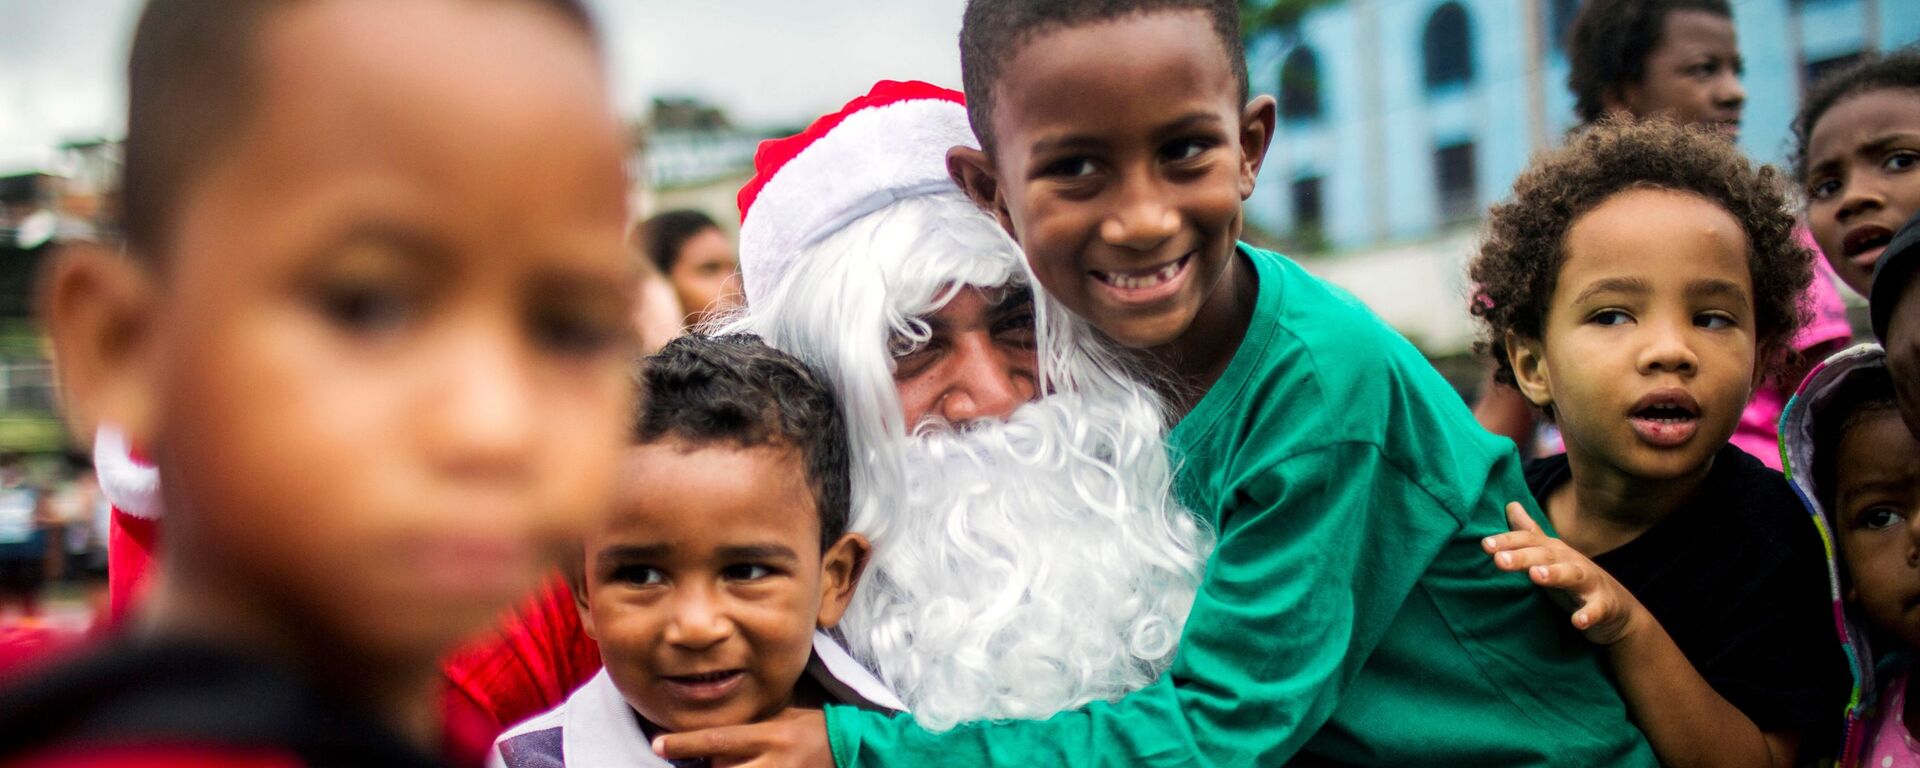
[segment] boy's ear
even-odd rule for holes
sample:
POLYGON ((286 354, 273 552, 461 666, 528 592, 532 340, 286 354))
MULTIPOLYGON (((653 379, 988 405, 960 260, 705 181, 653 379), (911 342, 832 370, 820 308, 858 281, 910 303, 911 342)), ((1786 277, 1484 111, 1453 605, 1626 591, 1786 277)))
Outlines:
POLYGON ((1544 408, 1552 403, 1550 373, 1539 342, 1509 330, 1505 337, 1508 360, 1514 374, 1516 386, 1527 400, 1536 406, 1544 408))
POLYGON ((595 629, 586 587, 583 568, 567 568, 567 581, 584 632, 590 637, 598 641, 598 637, 595 629))
POLYGON ((820 607, 816 619, 816 625, 821 628, 832 628, 841 619, 849 604, 870 556, 871 548, 867 539, 859 533, 846 533, 823 554, 820 607))
POLYGON ((56 381, 67 424, 78 444, 90 446, 97 426, 103 422, 117 425, 135 446, 153 447, 152 417, 157 413, 152 349, 158 293, 151 270, 127 257, 97 243, 75 242, 64 246, 41 276, 38 299, 41 321, 52 342, 56 381))
POLYGON ((995 174, 990 156, 982 150, 962 145, 953 147, 947 152, 947 167, 951 178, 976 205, 993 216, 1007 233, 1017 241, 1018 237, 1014 230, 1002 186, 995 174))
POLYGON ((1239 139, 1242 153, 1240 172, 1240 196, 1243 201, 1250 198, 1255 188, 1258 174, 1275 133, 1277 124, 1277 103, 1271 95, 1260 95, 1246 105, 1241 122, 1239 139))

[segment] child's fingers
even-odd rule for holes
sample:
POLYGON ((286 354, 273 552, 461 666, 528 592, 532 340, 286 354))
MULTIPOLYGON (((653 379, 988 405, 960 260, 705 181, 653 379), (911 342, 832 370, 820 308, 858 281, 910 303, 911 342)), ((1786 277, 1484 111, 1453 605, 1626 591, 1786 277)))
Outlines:
POLYGON ((1533 520, 1523 505, 1518 502, 1510 502, 1506 508, 1506 514, 1510 529, 1514 531, 1526 532, 1544 535, 1543 531, 1537 522, 1533 520))
POLYGON ((1548 547, 1532 546, 1510 550, 1505 550, 1494 553, 1493 558, 1497 568, 1510 572, 1550 565, 1559 561, 1556 552, 1548 547))
POLYGON ((1585 601, 1574 613, 1572 617, 1573 624, 1576 628, 1584 631, 1604 622, 1615 614, 1616 608, 1614 601, 1604 595, 1596 594, 1585 601))
POLYGON ((834 764, 827 740, 823 714, 817 710, 789 710, 780 716, 759 723, 668 734, 655 738, 651 745, 656 754, 669 760, 707 758, 716 764, 753 766, 757 768, 830 768, 834 764))
POLYGON ((1541 546, 1546 542, 1547 538, 1537 533, 1520 531, 1488 536, 1482 540, 1483 549, 1489 553, 1495 553, 1505 550, 1511 550, 1541 546))
POLYGON ((1591 585, 1592 580, 1587 570, 1576 563, 1551 562, 1528 567, 1529 578, 1537 585, 1572 592, 1581 592, 1591 585))

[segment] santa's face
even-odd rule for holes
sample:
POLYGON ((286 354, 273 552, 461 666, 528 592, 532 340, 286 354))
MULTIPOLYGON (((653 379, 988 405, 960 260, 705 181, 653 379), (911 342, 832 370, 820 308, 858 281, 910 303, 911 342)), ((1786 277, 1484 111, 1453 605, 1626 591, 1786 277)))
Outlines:
POLYGON ((923 342, 896 336, 891 345, 895 383, 908 427, 933 419, 957 425, 984 419, 1005 420, 1021 405, 1033 400, 1037 393, 1034 312, 1032 292, 1018 287, 990 290, 971 287, 960 289, 946 305, 920 319, 929 334, 923 342))

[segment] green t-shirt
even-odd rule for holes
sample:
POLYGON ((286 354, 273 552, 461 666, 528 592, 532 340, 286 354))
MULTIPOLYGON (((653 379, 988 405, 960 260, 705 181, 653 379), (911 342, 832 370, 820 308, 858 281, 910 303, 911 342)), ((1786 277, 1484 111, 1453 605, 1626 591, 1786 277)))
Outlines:
POLYGON ((1101 702, 1042 721, 978 722, 935 735, 916 726, 910 717, 828 707, 828 733, 839 766, 1271 766, 1299 756, 1370 765, 1459 765, 1652 766, 1656 760, 1605 675, 1597 652, 1567 625, 1566 614, 1522 576, 1497 571, 1478 542, 1506 529, 1503 508, 1511 500, 1532 504, 1512 444, 1481 430, 1457 395, 1413 348, 1350 296, 1316 279, 1282 256, 1242 245, 1258 279, 1258 303, 1244 339, 1222 376, 1168 436, 1185 502, 1220 533, 1171 667, 1160 680, 1113 703, 1101 702))

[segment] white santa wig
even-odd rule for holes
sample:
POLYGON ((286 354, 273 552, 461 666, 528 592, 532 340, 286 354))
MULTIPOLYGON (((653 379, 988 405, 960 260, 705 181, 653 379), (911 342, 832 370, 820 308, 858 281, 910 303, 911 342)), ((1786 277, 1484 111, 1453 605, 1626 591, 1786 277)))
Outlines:
MULTIPOLYGON (((1136 380, 1107 341, 1040 291, 1033 292, 1040 401, 1022 406, 1006 424, 907 425, 893 377, 892 345, 929 337, 923 320, 964 289, 1027 290, 1035 284, 1019 248, 996 223, 943 178, 946 143, 913 142, 966 128, 954 93, 943 108, 876 113, 907 125, 860 124, 876 114, 868 103, 836 123, 856 126, 861 156, 910 153, 870 183, 898 185, 879 194, 849 191, 844 171, 819 194, 806 195, 807 174, 786 174, 816 149, 802 146, 752 200, 745 190, 741 255, 749 306, 717 327, 756 334, 821 371, 841 399, 852 449, 853 529, 869 536, 875 553, 841 628, 850 650, 899 693, 922 725, 936 729, 980 719, 1041 718, 1097 700, 1112 700, 1153 681, 1170 663, 1211 543, 1210 534, 1173 500, 1162 402, 1152 389, 1136 380), (798 208, 802 225, 782 220, 798 208), (805 204, 768 205, 783 198, 805 204)), ((832 125, 810 140, 816 148, 832 138, 832 125)))

